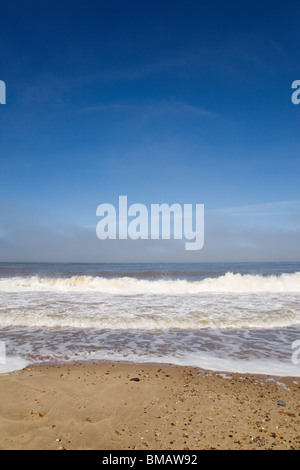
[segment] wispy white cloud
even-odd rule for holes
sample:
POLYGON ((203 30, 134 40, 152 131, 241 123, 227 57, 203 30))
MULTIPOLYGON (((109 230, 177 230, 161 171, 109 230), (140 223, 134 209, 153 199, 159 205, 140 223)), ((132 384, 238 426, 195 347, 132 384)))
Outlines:
MULTIPOLYGON (((117 81, 128 81, 137 80, 160 73, 179 71, 184 71, 187 67, 191 67, 198 64, 204 51, 194 51, 193 53, 189 52, 176 57, 166 57, 162 59, 151 62, 141 63, 129 66, 104 70, 98 73, 87 75, 84 80, 91 82, 94 81, 104 82, 117 81)), ((205 50, 205 55, 213 55, 216 51, 211 51, 208 47, 205 50)))
POLYGON ((147 114, 175 114, 190 115, 211 118, 219 115, 202 107, 190 104, 183 101, 169 99, 171 100, 151 101, 147 101, 143 103, 126 102, 124 101, 99 104, 92 106, 85 107, 80 109, 80 112, 88 113, 97 112, 116 112, 140 114, 140 113, 147 114))
POLYGON ((214 215, 232 215, 236 216, 243 215, 241 216, 258 215, 279 215, 296 214, 300 214, 300 200, 295 200, 291 201, 282 201, 249 205, 238 206, 226 208, 216 209, 209 210, 208 213, 214 215))

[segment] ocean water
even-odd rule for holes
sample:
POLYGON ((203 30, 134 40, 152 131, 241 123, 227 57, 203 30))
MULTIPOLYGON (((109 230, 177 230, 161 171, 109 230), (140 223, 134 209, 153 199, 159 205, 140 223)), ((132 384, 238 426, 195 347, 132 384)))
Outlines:
POLYGON ((0 363, 0 373, 8 370, 11 363, 14 370, 27 364, 62 363, 77 361, 113 360, 117 361, 180 364, 221 371, 255 373, 283 376, 300 376, 300 369, 293 346, 300 338, 300 263, 231 263, 168 264, 16 264, 0 263, 0 340, 6 349, 6 365, 0 363))

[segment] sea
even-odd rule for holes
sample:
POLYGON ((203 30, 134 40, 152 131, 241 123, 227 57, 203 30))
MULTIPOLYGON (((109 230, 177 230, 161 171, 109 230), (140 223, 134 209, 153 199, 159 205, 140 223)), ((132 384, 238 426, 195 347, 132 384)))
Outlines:
POLYGON ((210 263, 188 264, 150 264, 0 263, 0 373, 5 373, 31 365, 62 364, 86 362, 119 361, 129 363, 168 364, 192 366, 215 371, 300 377, 300 263, 210 263))

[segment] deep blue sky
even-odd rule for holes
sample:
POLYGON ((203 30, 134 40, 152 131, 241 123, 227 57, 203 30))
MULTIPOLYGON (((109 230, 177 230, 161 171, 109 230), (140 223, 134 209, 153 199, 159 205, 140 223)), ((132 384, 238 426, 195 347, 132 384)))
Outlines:
POLYGON ((291 104, 292 82, 300 77, 300 1, 182 1, 175 0, 145 1, 45 0, 10 1, 2 0, 0 7, 0 77, 7 85, 7 105, 0 105, 0 260, 115 261, 300 260, 300 197, 299 193, 300 107, 291 104), (206 210, 206 247, 199 253, 188 254, 170 242, 152 244, 109 242, 105 246, 95 236, 97 205, 106 202, 117 204, 118 195, 128 195, 129 203, 204 203, 206 210))

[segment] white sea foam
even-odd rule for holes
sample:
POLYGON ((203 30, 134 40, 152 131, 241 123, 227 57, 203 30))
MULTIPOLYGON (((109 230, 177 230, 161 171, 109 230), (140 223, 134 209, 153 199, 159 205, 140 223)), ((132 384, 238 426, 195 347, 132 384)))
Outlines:
POLYGON ((24 265, 20 266, 2 265, 0 281, 0 340, 5 341, 8 360, 1 372, 5 373, 25 367, 28 363, 59 362, 78 360, 121 360, 137 362, 166 362, 218 370, 269 373, 273 375, 299 375, 299 366, 292 363, 292 344, 299 339, 300 315, 300 269, 293 266, 257 265, 239 266, 240 274, 233 274, 238 265, 164 266, 160 267, 126 266, 85 266, 70 265, 40 266, 24 265), (298 272, 282 274, 292 269, 298 272))
POLYGON ((209 277, 199 281, 175 280, 164 279, 156 280, 143 280, 130 277, 122 277, 109 279, 103 277, 81 276, 75 276, 68 278, 51 278, 34 276, 30 277, 22 277, 0 278, 0 291, 6 292, 35 291, 82 291, 90 291, 126 295, 145 294, 149 293, 156 294, 176 294, 221 293, 281 293, 289 292, 300 293, 300 272, 282 274, 278 276, 273 275, 267 276, 247 274, 236 274, 229 272, 224 275, 216 278, 209 277))
POLYGON ((136 304, 136 310, 133 314, 111 310, 111 314, 105 314, 99 310, 95 310, 94 314, 77 314, 72 311, 68 313, 60 311, 56 312, 36 311, 16 311, 0 314, 0 327, 56 328, 93 329, 116 330, 166 330, 170 329, 177 330, 194 330, 206 328, 211 329, 217 328, 222 329, 238 329, 242 328, 251 329, 265 329, 266 325, 270 329, 287 327, 300 325, 299 313, 295 310, 287 315, 285 309, 281 312, 265 312, 260 311, 254 312, 249 311, 241 312, 236 309, 232 312, 225 313, 221 314, 212 309, 206 314, 203 312, 195 312, 179 315, 173 314, 169 312, 163 313, 142 314, 136 304))
POLYGON ((207 278, 201 281, 171 280, 156 280, 150 281, 127 277, 109 279, 100 277, 76 276, 69 278, 61 278, 17 277, 0 279, 0 327, 62 328, 117 329, 157 330, 170 329, 192 330, 202 328, 222 328, 226 329, 251 328, 257 329, 274 328, 283 328, 300 324, 299 306, 300 302, 300 273, 272 276, 244 275, 228 273, 217 278, 207 278))
MULTIPOLYGON (((300 272, 276 275, 235 274, 228 272, 218 277, 207 277, 201 280, 164 279, 156 277, 151 280, 129 276, 112 278, 92 276, 53 277, 49 276, 5 277, 0 278, 0 332, 7 345, 9 358, 22 356, 26 361, 80 359, 109 359, 142 362, 167 362, 230 371, 271 373, 277 375, 298 375, 296 366, 291 362, 291 343, 298 338, 300 319, 300 272)), ((25 367, 25 362, 15 361, 13 365, 9 359, 4 372, 25 367)))

